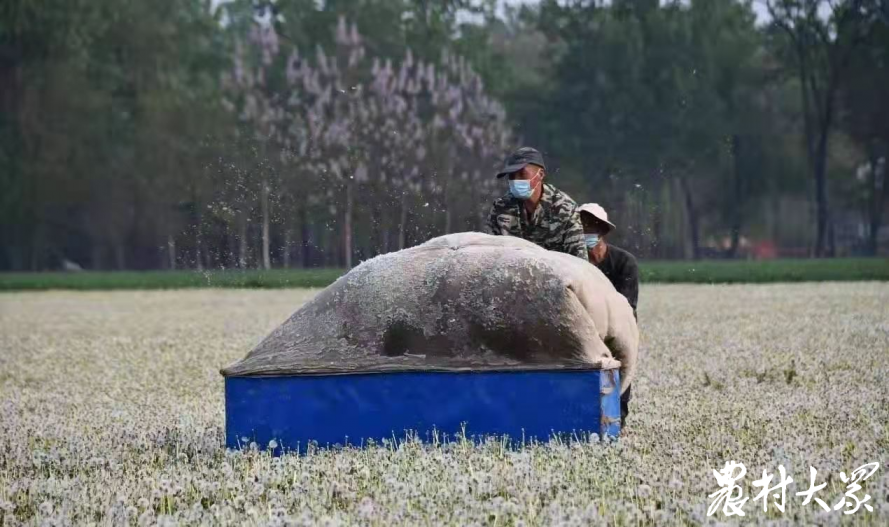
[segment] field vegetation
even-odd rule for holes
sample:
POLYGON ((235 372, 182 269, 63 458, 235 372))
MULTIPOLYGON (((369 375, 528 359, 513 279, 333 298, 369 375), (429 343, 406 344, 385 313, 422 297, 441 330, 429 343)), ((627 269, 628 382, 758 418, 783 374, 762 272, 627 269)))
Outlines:
POLYGON ((709 495, 719 488, 712 472, 731 459, 746 464, 744 524, 887 525, 889 513, 889 283, 736 285, 650 285, 642 287, 639 317, 642 331, 641 366, 626 434, 617 442, 542 443, 513 451, 495 440, 480 445, 460 440, 429 446, 410 441, 358 449, 316 451, 310 455, 273 458, 256 450, 229 451, 224 448, 223 381, 217 370, 246 352, 316 291, 299 289, 90 292, 12 292, 0 295, 0 525, 218 524, 249 525, 684 525, 737 520, 720 515, 708 518, 709 495), (840 511, 823 512, 794 493, 808 489, 810 465, 818 470, 817 481, 828 484, 817 496, 833 506, 847 490, 839 475, 871 461, 882 464, 857 495, 874 508, 846 516, 840 511), (775 474, 781 464, 792 478, 783 515, 770 503, 766 514, 751 485, 765 470, 775 474))
MULTIPOLYGON (((71 290, 132 290, 206 288, 307 288, 326 287, 344 273, 341 268, 308 269, 171 271, 43 272, 0 273, 0 291, 24 291, 62 289, 71 290)), ((840 259, 779 260, 767 261, 723 260, 697 261, 641 261, 640 268, 642 282, 650 283, 751 283, 889 280, 889 258, 847 258, 840 259)))

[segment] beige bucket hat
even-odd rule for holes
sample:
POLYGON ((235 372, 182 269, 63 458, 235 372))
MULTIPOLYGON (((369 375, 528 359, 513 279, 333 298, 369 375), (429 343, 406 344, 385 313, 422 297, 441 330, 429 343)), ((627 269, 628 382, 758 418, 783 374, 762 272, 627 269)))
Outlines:
POLYGON ((603 207, 596 203, 586 203, 577 208, 579 213, 589 213, 595 218, 608 225, 610 230, 614 230, 616 226, 608 220, 608 215, 603 207))

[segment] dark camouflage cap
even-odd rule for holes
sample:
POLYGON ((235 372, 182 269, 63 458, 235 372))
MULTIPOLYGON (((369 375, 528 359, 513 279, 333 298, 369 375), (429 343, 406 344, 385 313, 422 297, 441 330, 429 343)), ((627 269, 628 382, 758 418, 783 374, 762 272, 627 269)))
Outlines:
POLYGON ((496 177, 499 178, 520 170, 529 164, 537 165, 545 169, 545 166, 542 154, 537 150, 531 147, 521 147, 508 156, 505 161, 502 169, 497 173, 496 177))

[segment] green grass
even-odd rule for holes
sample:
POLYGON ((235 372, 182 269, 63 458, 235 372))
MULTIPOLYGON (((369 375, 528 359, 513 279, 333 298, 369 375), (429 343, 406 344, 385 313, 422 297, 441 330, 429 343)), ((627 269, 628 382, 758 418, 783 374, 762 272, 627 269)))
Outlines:
MULTIPOLYGON (((0 291, 48 290, 53 289, 86 290, 207 288, 320 288, 329 285, 344 273, 342 269, 296 269, 263 271, 258 270, 242 271, 234 270, 197 272, 193 271, 97 272, 64 273, 58 272, 34 273, 0 273, 0 291)), ((741 261, 640 261, 641 280, 645 283, 756 283, 822 281, 889 281, 889 258, 857 258, 848 259, 741 261)))
POLYGON ((74 273, 54 272, 32 273, 0 273, 0 291, 48 290, 53 289, 86 290, 117 290, 126 289, 135 290, 158 289, 208 288, 320 288, 329 285, 344 273, 342 269, 301 269, 299 270, 255 270, 241 271, 237 270, 191 271, 119 271, 97 272, 88 271, 74 273))
POLYGON ((835 281, 889 281, 889 258, 840 258, 838 259, 796 259, 753 261, 714 260, 710 261, 676 261, 640 262, 640 281, 650 283, 757 283, 835 281))

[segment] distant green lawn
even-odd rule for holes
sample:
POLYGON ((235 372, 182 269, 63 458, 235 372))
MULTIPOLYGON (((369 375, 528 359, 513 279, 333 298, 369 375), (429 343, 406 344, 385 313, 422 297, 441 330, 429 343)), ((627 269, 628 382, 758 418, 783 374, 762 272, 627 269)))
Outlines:
POLYGON ((640 262, 641 281, 646 282, 675 283, 755 283, 821 281, 889 281, 889 258, 840 258, 838 259, 791 259, 756 261, 734 260, 640 262))
POLYGON ((293 270, 255 270, 241 271, 237 270, 189 271, 116 271, 98 272, 88 271, 72 273, 56 272, 34 273, 0 273, 0 291, 65 289, 78 290, 156 289, 207 288, 317 288, 326 287, 343 274, 343 269, 295 269, 293 270))
MULTIPOLYGON (((0 291, 48 290, 53 289, 86 290, 203 288, 209 287, 232 288, 324 288, 342 275, 343 269, 291 269, 293 270, 207 271, 83 272, 75 273, 48 272, 44 273, 0 273, 0 291)), ((641 280, 646 283, 759 283, 815 281, 889 281, 889 258, 856 258, 849 259, 742 261, 640 261, 641 280)))

